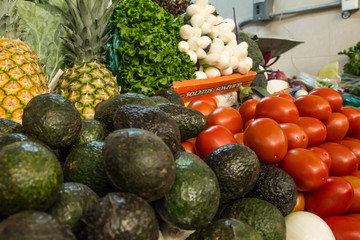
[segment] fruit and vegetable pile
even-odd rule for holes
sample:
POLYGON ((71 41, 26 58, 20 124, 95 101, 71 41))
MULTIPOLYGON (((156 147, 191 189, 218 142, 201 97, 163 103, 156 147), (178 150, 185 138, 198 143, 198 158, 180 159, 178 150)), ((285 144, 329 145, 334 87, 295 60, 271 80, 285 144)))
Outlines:
MULTIPOLYGON (((59 239, 64 240, 73 239, 191 240, 214 239, 282 240, 287 239, 345 240, 360 239, 360 112, 357 108, 346 105, 342 94, 331 88, 319 87, 300 92, 296 88, 268 93, 260 98, 241 97, 240 106, 221 106, 210 96, 199 96, 185 104, 179 93, 171 89, 172 82, 198 78, 207 78, 258 70, 262 61, 256 43, 250 36, 235 32, 234 20, 224 19, 216 14, 214 7, 204 0, 190 1, 166 1, 134 0, 130 1, 84 0, 46 1, 0 0, 0 74, 0 239, 59 239), (29 12, 37 14, 35 19, 29 12)), ((259 72, 252 87, 263 86, 263 73, 259 72)), ((285 75, 275 71, 272 77, 278 80, 285 75)))

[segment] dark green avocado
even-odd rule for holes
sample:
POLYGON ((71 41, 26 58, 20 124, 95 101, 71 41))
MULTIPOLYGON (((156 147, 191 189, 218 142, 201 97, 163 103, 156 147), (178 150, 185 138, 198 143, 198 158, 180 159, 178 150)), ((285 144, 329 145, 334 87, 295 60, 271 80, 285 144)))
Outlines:
POLYGON ((72 102, 71 102, 61 95, 52 93, 47 93, 38 95, 31 99, 24 109, 22 123, 26 134, 43 142, 52 148, 60 148, 69 146, 73 144, 79 136, 81 129, 81 119, 80 114, 72 102))
POLYGON ((220 190, 216 175, 213 171, 201 158, 194 154, 186 152, 178 152, 175 156, 175 165, 176 169, 175 174, 175 181, 170 191, 162 198, 155 203, 155 206, 158 213, 163 220, 181 229, 192 230, 206 225, 210 223, 218 210, 220 199, 220 190))
POLYGON ((232 218, 227 218, 223 219, 219 219, 212 222, 208 225, 203 228, 197 230, 185 240, 214 240, 218 239, 225 240, 263 240, 261 234, 250 225, 243 221, 232 218))
POLYGON ((171 101, 166 98, 162 96, 157 96, 155 95, 150 97, 154 102, 158 104, 161 103, 171 103, 169 102, 171 101))
POLYGON ((164 97, 170 101, 172 103, 178 104, 184 106, 184 102, 180 94, 174 90, 170 89, 164 89, 160 90, 154 95, 159 96, 160 96, 164 97))
POLYGON ((168 114, 175 120, 179 127, 181 136, 181 142, 191 138, 198 137, 199 133, 206 129, 207 125, 207 120, 205 116, 200 112, 196 110, 178 104, 170 103, 162 103, 158 105, 160 109, 168 114))
POLYGON ((260 167, 260 163, 257 156, 254 151, 242 144, 227 144, 216 149, 206 156, 204 160, 212 169, 215 173, 219 181, 221 196, 221 204, 227 203, 242 197, 248 192, 250 191, 255 184, 259 175, 260 167))
POLYGON ((75 236, 71 231, 69 227, 64 224, 59 222, 56 218, 45 212, 39 211, 32 211, 28 210, 19 212, 12 215, 7 218, 0 223, 0 239, 5 240, 76 240, 75 236))
POLYGON ((0 136, 7 133, 23 133, 24 131, 23 126, 20 124, 12 120, 5 118, 0 118, 0 136))
POLYGON ((174 157, 171 151, 161 138, 149 131, 136 128, 127 128, 113 131, 106 137, 103 149, 103 163, 105 171, 111 183, 119 190, 123 192, 130 192, 136 194, 150 202, 162 198, 171 188, 175 179, 175 164, 174 157))
POLYGON ((124 93, 111 98, 107 100, 103 101, 96 105, 95 110, 94 119, 99 121, 105 124, 109 132, 113 131, 114 129, 113 121, 116 110, 121 106, 128 104, 134 104, 153 107, 158 108, 157 104, 149 97, 139 93, 124 93))
POLYGON ((74 182, 65 182, 60 190, 60 194, 55 203, 46 211, 62 223, 66 224, 73 232, 77 232, 79 227, 79 220, 88 209, 100 199, 98 195, 92 190, 87 186, 83 184, 74 182))
POLYGON ((291 176, 287 172, 280 168, 266 163, 261 163, 259 176, 254 186, 251 191, 246 194, 246 197, 254 197, 262 199, 267 201, 271 203, 277 207, 281 211, 284 216, 288 215, 292 211, 296 204, 297 198, 297 187, 295 182, 291 176))
POLYGON ((134 194, 117 192, 118 193, 109 193, 92 206, 83 216, 80 221, 80 231, 77 235, 77 240, 118 240, 122 239, 137 240, 158 240, 159 234, 159 225, 152 207, 145 200, 134 194))
POLYGON ((0 149, 4 146, 15 142, 22 141, 30 141, 30 138, 25 135, 21 133, 6 133, 8 134, 0 135, 0 149))
POLYGON ((158 108, 146 106, 131 104, 126 105, 122 106, 117 109, 114 118, 114 129, 134 128, 138 128, 146 130, 152 132, 161 138, 167 145, 174 154, 177 151, 181 145, 181 141, 180 130, 178 125, 174 119, 166 113, 158 108))
POLYGON ((37 210, 44 211, 50 207, 55 201, 58 196, 60 190, 63 182, 63 173, 59 162, 54 153, 45 147, 35 142, 27 141, 20 141, 5 146, 0 149, 0 167, 1 171, 0 178, 0 215, 10 215, 23 210, 37 210))

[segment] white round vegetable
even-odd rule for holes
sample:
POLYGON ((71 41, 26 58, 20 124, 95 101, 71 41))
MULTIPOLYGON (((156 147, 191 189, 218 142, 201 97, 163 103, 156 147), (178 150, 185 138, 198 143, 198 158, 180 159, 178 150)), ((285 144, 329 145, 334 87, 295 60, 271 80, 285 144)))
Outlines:
POLYGON ((207 77, 208 76, 204 73, 206 72, 201 71, 197 71, 195 72, 196 78, 197 79, 206 79, 207 77))
POLYGON ((210 34, 208 33, 212 32, 212 28, 213 26, 209 23, 205 21, 202 25, 201 28, 201 34, 203 35, 210 34))
POLYGON ((201 36, 199 39, 198 43, 200 48, 204 49, 207 48, 212 41, 211 41, 210 37, 206 36, 201 36))
POLYGON ((215 38, 214 40, 213 38, 213 44, 219 44, 223 46, 225 45, 223 41, 219 38, 215 38))
POLYGON ((222 16, 218 15, 217 18, 216 25, 220 23, 224 20, 222 16))
POLYGON ((219 37, 225 44, 229 42, 234 39, 236 39, 236 37, 235 33, 225 28, 226 29, 220 28, 219 29, 219 37))
POLYGON ((248 54, 247 48, 244 44, 240 44, 238 45, 234 48, 233 55, 234 56, 240 61, 246 60, 244 59, 246 58, 248 54))
POLYGON ((192 30, 192 35, 193 37, 197 37, 200 38, 201 36, 201 28, 199 27, 193 27, 192 30))
POLYGON ((251 69, 253 65, 253 59, 249 57, 246 57, 245 60, 250 66, 251 69))
POLYGON ((199 14, 200 12, 200 8, 199 6, 195 4, 192 4, 188 6, 186 10, 186 15, 190 17, 191 17, 196 14, 199 14))
POLYGON ((206 64, 215 66, 216 65, 219 63, 220 59, 220 54, 216 53, 209 53, 211 54, 207 54, 206 58, 204 60, 206 64))
POLYGON ((230 59, 230 55, 229 52, 223 51, 220 56, 218 64, 216 64, 216 67, 220 69, 220 70, 224 70, 230 67, 231 65, 230 59))
POLYGON ((218 27, 214 25, 212 28, 212 30, 208 35, 211 39, 215 39, 218 38, 219 34, 219 29, 218 27))
POLYGON ((288 82, 283 80, 274 79, 272 80, 267 81, 267 91, 271 94, 275 93, 276 92, 281 91, 290 87, 289 83, 288 82))
POLYGON ((193 35, 193 30, 192 26, 188 25, 190 24, 186 24, 182 26, 181 25, 180 32, 179 30, 181 38, 186 40, 190 39, 193 35))
POLYGON ((224 45, 218 42, 215 42, 213 41, 208 52, 208 54, 214 53, 219 54, 221 54, 222 51, 223 53, 224 45))
POLYGON ((206 74, 208 78, 217 77, 221 76, 220 70, 218 68, 214 67, 209 67, 205 69, 205 74, 206 74))
POLYGON ((215 12, 215 6, 210 4, 206 6, 207 11, 212 14, 213 13, 215 12))
POLYGON ((187 41, 180 41, 178 45, 178 48, 180 52, 187 52, 189 49, 189 45, 187 41))
POLYGON ((194 27, 201 27, 205 20, 205 18, 203 16, 199 14, 196 14, 192 16, 190 20, 191 25, 194 27))
POLYGON ((207 6, 208 4, 208 0, 195 0, 195 4, 203 8, 207 6))
POLYGON ((191 50, 189 50, 186 52, 190 57, 191 60, 195 65, 197 61, 197 56, 195 52, 191 50))
POLYGON ((241 73, 242 74, 246 74, 249 70, 250 72, 251 67, 247 61, 244 60, 240 60, 238 65, 237 72, 241 73))
POLYGON ((289 214, 285 217, 286 229, 286 239, 293 240, 336 240, 330 228, 324 220, 318 216, 310 212, 304 211, 296 211, 298 212, 293 212, 289 214))
POLYGON ((237 69, 239 64, 239 60, 234 56, 231 56, 230 59, 230 64, 233 70, 236 70, 237 69))
POLYGON ((233 31, 234 30, 236 25, 233 19, 229 18, 225 18, 227 19, 224 19, 224 23, 221 24, 221 27, 225 29, 227 29, 231 31, 233 31))
POLYGON ((196 53, 197 57, 197 59, 205 59, 207 55, 205 51, 201 48, 198 48, 195 53, 196 53))
POLYGON ((195 51, 199 48, 199 39, 201 38, 196 37, 192 37, 187 41, 189 45, 189 49, 195 51))
MULTIPOLYGON (((216 19, 217 19, 215 15, 212 14, 205 20, 212 25, 215 25, 216 23, 216 19)), ((209 6, 211 6, 210 4, 209 6)))
POLYGON ((206 19, 210 16, 211 12, 209 12, 209 8, 208 10, 206 7, 201 9, 199 14, 205 18, 203 19, 206 19))
POLYGON ((296 98, 303 95, 308 95, 308 91, 304 90, 305 89, 302 89, 298 90, 295 94, 295 98, 296 98))
POLYGON ((225 69, 220 71, 222 76, 224 76, 231 75, 233 72, 233 68, 231 67, 229 67, 225 69))

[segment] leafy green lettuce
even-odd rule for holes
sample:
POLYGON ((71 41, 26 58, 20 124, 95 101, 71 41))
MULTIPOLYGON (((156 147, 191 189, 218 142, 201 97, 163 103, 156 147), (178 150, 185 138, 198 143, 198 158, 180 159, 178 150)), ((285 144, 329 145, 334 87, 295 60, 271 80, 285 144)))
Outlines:
POLYGON ((119 60, 119 70, 124 86, 126 92, 135 92, 147 95, 153 95, 158 90, 171 87, 172 82, 185 80, 195 78, 195 66, 191 61, 188 55, 178 50, 178 43, 181 41, 179 33, 180 28, 184 23, 181 17, 176 18, 168 13, 157 4, 149 0, 132 0, 130 1, 122 1, 120 2, 111 22, 111 27, 118 29, 121 41, 120 47, 118 48, 119 60))
MULTIPOLYGON (((65 21, 64 20, 57 6, 50 4, 43 4, 20 0, 17 2, 18 13, 20 20, 20 30, 22 31, 21 38, 25 43, 32 47, 39 57, 42 64, 45 68, 45 72, 48 77, 48 82, 54 77, 58 70, 64 67, 64 56, 65 50, 63 37, 65 37, 65 32, 61 24, 65 21)), ((59 5, 63 1, 48 0, 53 3, 58 1, 59 5)))

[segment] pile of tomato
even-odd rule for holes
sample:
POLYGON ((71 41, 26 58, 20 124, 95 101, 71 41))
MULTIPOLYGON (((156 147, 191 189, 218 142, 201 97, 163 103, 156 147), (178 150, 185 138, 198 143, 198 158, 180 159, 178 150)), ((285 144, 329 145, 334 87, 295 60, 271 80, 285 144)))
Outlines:
POLYGON ((360 117, 360 112, 357 108, 349 106, 343 106, 343 99, 341 93, 329 88, 315 88, 306 95, 293 98, 289 93, 280 93, 265 97, 259 100, 249 99, 242 103, 238 109, 231 107, 218 107, 216 102, 213 98, 205 96, 196 98, 190 102, 188 106, 201 112, 207 117, 208 123, 207 128, 196 137, 182 143, 186 151, 194 153, 203 158, 213 150, 225 144, 236 143, 244 144, 254 151, 261 162, 272 164, 281 168, 292 176, 298 188, 298 201, 293 211, 307 211, 315 214, 320 217, 328 224, 337 240, 343 240, 360 239, 360 117))

